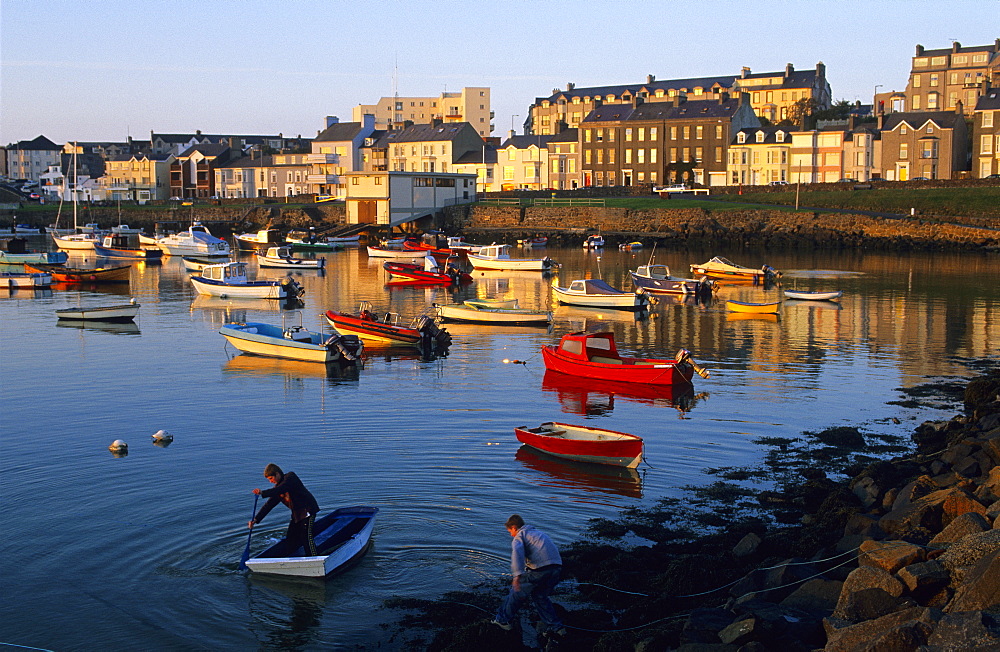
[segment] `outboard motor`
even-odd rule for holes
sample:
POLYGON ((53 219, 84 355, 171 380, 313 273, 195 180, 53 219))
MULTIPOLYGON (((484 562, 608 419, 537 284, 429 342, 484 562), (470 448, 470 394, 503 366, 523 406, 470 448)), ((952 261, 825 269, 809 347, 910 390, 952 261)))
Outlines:
POLYGON ((687 364, 691 366, 695 373, 704 379, 708 379, 710 375, 709 371, 698 364, 694 361, 690 353, 687 349, 679 349, 675 355, 675 361, 677 365, 687 364))
POLYGON ((356 362, 363 352, 364 344, 356 335, 343 335, 336 332, 328 338, 324 344, 329 350, 337 350, 343 360, 350 362, 356 362))

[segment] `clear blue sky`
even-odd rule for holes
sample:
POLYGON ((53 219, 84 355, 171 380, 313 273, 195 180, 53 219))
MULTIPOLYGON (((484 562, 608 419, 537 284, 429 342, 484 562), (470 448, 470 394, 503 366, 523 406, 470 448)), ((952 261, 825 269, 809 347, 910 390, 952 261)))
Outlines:
POLYGON ((557 0, 495 2, 417 1, 352 2, 307 0, 130 0, 0 0, 0 145, 45 135, 54 141, 148 139, 150 131, 267 134, 314 136, 328 114, 350 120, 352 106, 392 95, 396 67, 399 95, 432 95, 466 86, 491 86, 497 136, 507 135, 512 119, 519 130, 531 101, 571 82, 584 86, 641 82, 651 73, 659 79, 736 74, 746 65, 756 72, 782 70, 787 62, 802 70, 824 61, 834 98, 869 103, 876 83, 884 90, 904 89, 915 44, 944 49, 956 38, 964 45, 991 44, 1000 34, 996 0, 906 1, 823 0, 736 2, 710 0, 573 2, 557 0))

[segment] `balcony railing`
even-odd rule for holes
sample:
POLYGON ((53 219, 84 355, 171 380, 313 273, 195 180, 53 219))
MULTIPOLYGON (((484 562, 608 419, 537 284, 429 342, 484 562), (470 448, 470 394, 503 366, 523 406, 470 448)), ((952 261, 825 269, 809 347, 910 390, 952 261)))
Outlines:
POLYGON ((339 175, 310 174, 306 176, 306 182, 316 184, 336 184, 339 180, 339 175))
POLYGON ((330 153, 311 153, 306 156, 306 162, 312 164, 336 164, 339 159, 339 155, 330 153))

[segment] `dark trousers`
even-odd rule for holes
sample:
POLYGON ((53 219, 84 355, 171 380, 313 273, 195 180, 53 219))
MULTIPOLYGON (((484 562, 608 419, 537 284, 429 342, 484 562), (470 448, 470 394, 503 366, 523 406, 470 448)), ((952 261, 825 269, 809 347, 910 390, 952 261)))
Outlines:
POLYGON ((313 527, 315 519, 315 515, 311 515, 305 519, 296 522, 292 519, 289 523, 286 534, 286 540, 289 545, 290 552, 289 556, 316 556, 318 554, 313 537, 313 527))
POLYGON ((515 616, 523 604, 530 599, 533 603, 541 619, 550 630, 558 630, 563 626, 549 597, 556 585, 560 581, 562 567, 558 565, 551 565, 533 570, 528 570, 521 576, 519 589, 512 588, 500 607, 495 617, 498 622, 508 624, 513 622, 515 616))

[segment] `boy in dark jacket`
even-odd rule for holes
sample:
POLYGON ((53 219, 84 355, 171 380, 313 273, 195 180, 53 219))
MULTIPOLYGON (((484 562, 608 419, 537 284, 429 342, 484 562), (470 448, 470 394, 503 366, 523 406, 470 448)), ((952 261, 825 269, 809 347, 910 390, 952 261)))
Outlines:
POLYGON ((280 501, 291 509, 291 516, 286 535, 286 540, 289 545, 289 556, 294 556, 299 546, 304 550, 304 556, 314 556, 318 555, 313 538, 313 525, 319 508, 317 501, 293 472, 285 473, 274 463, 265 466, 264 475, 275 487, 264 490, 257 488, 253 489, 253 493, 269 499, 247 525, 251 529, 262 520, 280 501))

